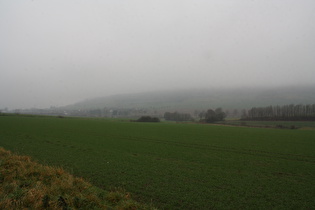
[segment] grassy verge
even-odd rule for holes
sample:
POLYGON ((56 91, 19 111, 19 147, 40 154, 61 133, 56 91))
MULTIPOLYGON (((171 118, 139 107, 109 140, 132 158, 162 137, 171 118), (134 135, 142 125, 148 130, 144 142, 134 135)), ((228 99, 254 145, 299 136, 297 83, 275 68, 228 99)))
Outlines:
POLYGON ((21 156, 15 155, 10 152, 0 148, 0 209, 22 209, 26 208, 39 209, 153 209, 152 207, 141 204, 131 199, 130 194, 122 189, 115 189, 110 192, 102 190, 92 185, 81 178, 74 177, 60 168, 45 166, 33 161, 27 156, 21 156))
POLYGON ((269 128, 288 129, 307 129, 305 128, 311 129, 315 129, 315 122, 313 121, 251 121, 233 120, 227 120, 219 123, 219 124, 235 126, 255 127, 269 128))

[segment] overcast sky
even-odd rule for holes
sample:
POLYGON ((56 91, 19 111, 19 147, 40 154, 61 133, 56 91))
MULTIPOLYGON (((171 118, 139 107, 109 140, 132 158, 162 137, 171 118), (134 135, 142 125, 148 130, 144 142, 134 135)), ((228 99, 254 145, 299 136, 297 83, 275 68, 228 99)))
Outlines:
POLYGON ((308 85, 315 83, 315 0, 137 0, 0 0, 0 108, 39 108, 65 105, 89 98, 124 93, 176 88, 201 88, 214 87, 308 85))

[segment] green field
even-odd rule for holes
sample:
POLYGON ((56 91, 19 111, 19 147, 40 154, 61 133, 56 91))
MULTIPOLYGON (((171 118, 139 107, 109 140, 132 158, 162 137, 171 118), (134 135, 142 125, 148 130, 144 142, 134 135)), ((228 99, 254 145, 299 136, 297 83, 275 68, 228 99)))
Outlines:
POLYGON ((0 146, 24 155, 29 155, 45 164, 61 166, 75 175, 83 177, 97 186, 107 189, 111 187, 123 187, 141 202, 152 203, 158 208, 173 209, 315 209, 315 130, 285 129, 272 129, 224 126, 199 124, 151 123, 140 123, 99 119, 9 116, 0 116, 0 146))

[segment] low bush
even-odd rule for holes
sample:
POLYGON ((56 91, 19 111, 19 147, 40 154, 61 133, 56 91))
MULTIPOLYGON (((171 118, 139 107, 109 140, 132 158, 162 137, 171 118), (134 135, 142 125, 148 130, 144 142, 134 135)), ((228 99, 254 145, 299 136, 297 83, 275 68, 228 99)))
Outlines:
POLYGON ((155 117, 145 116, 143 116, 141 117, 135 121, 139 122, 160 122, 159 118, 155 117))

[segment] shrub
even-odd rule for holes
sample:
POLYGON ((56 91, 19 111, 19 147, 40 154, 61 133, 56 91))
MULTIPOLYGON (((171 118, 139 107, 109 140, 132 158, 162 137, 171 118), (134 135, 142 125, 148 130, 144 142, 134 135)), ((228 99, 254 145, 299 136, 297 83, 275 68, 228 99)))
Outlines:
POLYGON ((145 116, 140 117, 137 121, 136 119, 136 122, 160 122, 159 118, 155 117, 145 116))

